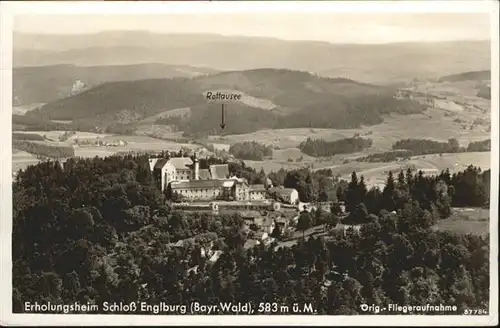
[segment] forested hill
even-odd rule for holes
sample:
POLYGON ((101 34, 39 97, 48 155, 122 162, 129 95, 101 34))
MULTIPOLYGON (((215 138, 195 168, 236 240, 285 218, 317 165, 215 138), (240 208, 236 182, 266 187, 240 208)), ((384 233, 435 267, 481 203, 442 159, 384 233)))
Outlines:
MULTIPOLYGON (((372 304, 382 307, 392 303, 420 305, 424 304, 455 306, 456 312, 429 312, 429 314, 456 314, 468 309, 487 309, 489 300, 489 236, 461 235, 430 229, 435 221, 446 220, 451 206, 480 206, 488 202, 488 175, 473 167, 453 175, 446 171, 436 177, 426 177, 420 172, 401 172, 396 179, 390 173, 383 191, 374 188, 367 190, 362 177, 353 174, 350 183, 336 193, 352 212, 352 219, 365 222, 358 234, 351 229, 343 236, 332 229, 328 238, 310 238, 290 247, 271 245, 245 249, 246 235, 242 233, 243 219, 238 215, 175 211, 164 203, 164 197, 154 185, 145 156, 113 156, 108 158, 70 159, 62 167, 55 162, 44 162, 20 172, 13 188, 12 300, 14 313, 25 312, 24 302, 62 304, 101 304, 105 302, 141 302, 185 305, 195 301, 205 304, 235 301, 243 303, 251 302, 255 309, 262 302, 276 302, 283 305, 310 304, 317 314, 345 315, 366 314, 360 310, 360 304, 372 304), (210 240, 222 254, 215 263, 203 259, 200 249, 210 240), (186 241, 180 248, 173 245, 180 240, 186 241)), ((301 200, 318 200, 332 171, 312 172, 304 169, 273 174, 270 179, 299 189, 301 200)), ((334 226, 340 221, 336 213, 327 214, 321 211, 300 214, 298 229, 322 222, 334 226)), ((229 163, 231 174, 248 178, 251 183, 262 183, 262 176, 239 163, 229 163)))
POLYGON ((489 70, 484 70, 482 71, 473 71, 450 75, 444 76, 439 79, 440 82, 452 82, 465 81, 469 80, 476 81, 491 80, 491 71, 489 70))
POLYGON ((162 121, 162 124, 171 124, 188 134, 205 133, 220 129, 220 104, 207 102, 203 94, 208 91, 219 90, 242 93, 249 100, 227 103, 227 126, 226 133, 244 133, 266 128, 314 127, 319 128, 355 128, 362 124, 369 125, 380 123, 384 114, 395 113, 407 114, 421 112, 424 108, 410 99, 394 99, 395 89, 366 84, 342 78, 327 78, 316 76, 306 72, 271 69, 258 69, 256 70, 227 72, 194 78, 155 79, 106 83, 76 95, 53 102, 27 114, 31 116, 62 120, 81 120, 92 121, 98 124, 116 123, 118 114, 125 112, 131 117, 135 117, 136 121, 168 110, 187 107, 191 109, 191 115, 183 120, 162 121))
POLYGON ((75 88, 88 88, 97 86, 103 83, 115 81, 128 81, 142 79, 186 77, 191 77, 206 74, 216 73, 217 71, 207 68, 203 68, 187 66, 179 66, 150 63, 145 64, 125 65, 76 66, 74 65, 56 65, 32 67, 13 67, 13 104, 19 106, 34 103, 48 103, 68 96, 73 93, 75 88), (79 86, 77 81, 80 81, 83 85, 79 86))
POLYGON ((407 81, 417 78, 434 78, 468 70, 482 70, 490 67, 491 50, 490 41, 474 41, 426 42, 377 44, 336 44, 314 41, 293 41, 270 38, 205 34, 162 34, 143 31, 108 31, 94 34, 68 35, 34 34, 15 33, 13 40, 14 52, 14 67, 29 66, 42 66, 58 64, 69 64, 85 66, 149 63, 155 62, 170 65, 188 65, 208 67, 223 71, 230 70, 243 70, 261 68, 283 68, 308 71, 331 77, 343 76, 361 81, 379 84, 407 81))

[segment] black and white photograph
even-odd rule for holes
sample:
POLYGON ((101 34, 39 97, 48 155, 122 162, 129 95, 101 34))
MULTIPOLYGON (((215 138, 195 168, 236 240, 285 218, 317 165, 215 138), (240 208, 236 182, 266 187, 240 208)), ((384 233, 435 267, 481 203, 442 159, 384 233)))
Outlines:
POLYGON ((1 11, 1 259, 1 325, 336 325, 345 326, 472 325, 493 326, 498 324, 498 87, 498 1, 324 1, 38 2, 0 2, 1 11))

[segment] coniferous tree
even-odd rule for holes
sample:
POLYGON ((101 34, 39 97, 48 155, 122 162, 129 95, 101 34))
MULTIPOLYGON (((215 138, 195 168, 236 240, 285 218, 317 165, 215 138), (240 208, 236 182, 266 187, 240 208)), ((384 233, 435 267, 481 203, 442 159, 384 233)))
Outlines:
POLYGON ((346 211, 350 213, 353 213, 356 208, 356 206, 360 203, 359 194, 359 190, 357 174, 354 171, 351 175, 351 180, 348 185, 346 192, 346 211))
POLYGON ((393 176, 392 171, 390 171, 387 179, 386 184, 382 193, 382 208, 387 210, 388 211, 393 211, 395 208, 395 184, 393 176))
POLYGON ((364 180, 364 176, 362 175, 359 182, 358 187, 358 196, 359 202, 364 202, 367 193, 367 189, 366 184, 364 180))

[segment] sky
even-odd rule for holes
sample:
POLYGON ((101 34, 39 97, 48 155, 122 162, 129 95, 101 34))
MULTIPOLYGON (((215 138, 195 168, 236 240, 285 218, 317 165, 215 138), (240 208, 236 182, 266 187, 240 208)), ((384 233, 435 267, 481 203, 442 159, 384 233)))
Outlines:
POLYGON ((100 15, 92 14, 80 15, 76 14, 54 15, 15 15, 13 22, 14 31, 32 33, 71 34, 94 33, 109 30, 138 30, 165 33, 209 33, 225 35, 258 36, 277 38, 287 40, 314 40, 335 43, 381 43, 422 41, 426 42, 464 40, 490 40, 490 18, 488 14, 476 13, 316 13, 312 12, 296 13, 274 12, 276 13, 224 13, 172 14, 100 15))

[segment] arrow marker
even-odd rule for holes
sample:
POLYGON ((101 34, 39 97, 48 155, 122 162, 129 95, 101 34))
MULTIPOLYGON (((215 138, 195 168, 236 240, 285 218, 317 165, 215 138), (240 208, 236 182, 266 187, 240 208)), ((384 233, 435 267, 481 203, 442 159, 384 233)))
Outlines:
POLYGON ((222 117, 221 115, 222 120, 220 125, 222 130, 223 129, 224 129, 226 125, 225 122, 225 117, 224 104, 222 104, 222 109, 221 113, 222 117))

